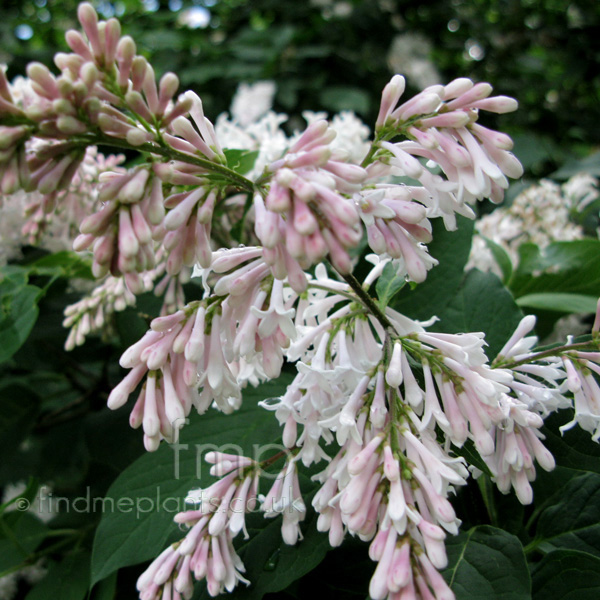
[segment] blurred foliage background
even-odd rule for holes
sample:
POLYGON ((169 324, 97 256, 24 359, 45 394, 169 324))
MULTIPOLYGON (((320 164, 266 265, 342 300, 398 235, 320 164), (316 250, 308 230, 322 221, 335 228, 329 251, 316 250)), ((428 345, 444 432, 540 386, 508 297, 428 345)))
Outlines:
MULTIPOLYGON (((292 129, 303 110, 355 110, 368 124, 374 120, 382 87, 396 71, 406 75, 412 91, 462 75, 491 82, 498 93, 512 95, 520 101, 520 110, 496 124, 516 137, 517 152, 533 177, 549 174, 570 155, 583 156, 600 140, 600 6, 597 0, 367 0, 252 0, 120 0, 93 2, 102 17, 117 16, 159 74, 170 69, 179 75, 182 85, 201 94, 211 118, 228 109, 233 94, 240 81, 276 80, 278 88, 274 108, 292 115, 292 129)), ((0 61, 7 64, 11 78, 23 72, 28 62, 35 59, 50 65, 54 52, 65 49, 64 31, 76 25, 76 0, 4 0, 0 13, 0 61)))
MULTIPOLYGON (((406 74, 411 94, 430 84, 462 76, 492 82, 497 93, 517 97, 520 111, 485 123, 511 133, 530 180, 552 174, 564 180, 585 165, 592 174, 600 176, 598 152, 600 132, 600 4, 595 0, 262 0, 123 0, 93 2, 103 19, 115 15, 159 73, 174 71, 184 87, 200 93, 210 119, 227 110, 239 83, 271 79, 278 85, 274 109, 290 114, 289 129, 302 127, 302 110, 355 111, 367 124, 375 122, 382 88, 394 72, 406 74)), ((61 326, 63 307, 80 297, 69 284, 79 264, 29 248, 21 265, 9 266, 0 282, 2 302, 11 302, 28 316, 32 333, 16 354, 0 359, 0 487, 33 476, 26 495, 35 496, 39 482, 51 482, 56 496, 74 499, 87 493, 101 498, 118 475, 143 452, 139 432, 129 430, 125 409, 115 413, 104 409, 107 394, 120 379, 118 356, 147 330, 147 316, 157 313, 160 301, 149 294, 140 298, 137 307, 117 314, 112 340, 94 339, 69 354, 62 349, 67 332, 61 326)), ((15 512, 1 519, 26 542, 23 555, 18 555, 4 532, 0 531, 0 574, 10 574, 25 560, 49 557, 50 576, 29 593, 29 585, 20 580, 18 597, 33 600, 63 597, 52 587, 69 575, 71 598, 85 598, 92 541, 100 514, 71 514, 59 514, 52 522, 52 537, 41 521, 18 521, 15 512), (60 562, 61 552, 68 550, 75 563, 60 562), (32 531, 19 534, 18 523, 32 531)), ((65 50, 64 31, 76 27, 77 0, 3 0, 0 9, 0 62, 7 65, 9 79, 24 73, 27 63, 35 59, 50 66, 54 53, 65 50)), ((352 546, 335 555, 284 597, 297 598, 323 584, 323 575, 333 568, 344 580, 353 574, 359 598, 372 567, 370 561, 355 571, 356 555, 352 546)), ((140 569, 126 569, 93 592, 92 600, 136 597, 133 584, 140 569)), ((497 498, 504 515, 514 515, 511 532, 519 535, 528 514, 512 499, 497 498)), ((476 487, 460 496, 467 525, 477 523, 481 504, 476 487)), ((459 237, 443 254, 452 258, 470 245, 470 233, 466 240, 459 237)), ((600 285, 600 264, 590 261, 593 276, 572 278, 600 285)), ((544 485, 554 493, 554 481, 550 476, 538 482, 537 496, 544 499, 544 485)), ((588 441, 590 455, 597 466, 598 448, 588 441)), ((5 346, 7 328, 0 317, 0 331, 5 346)), ((331 584, 337 599, 346 597, 331 584)), ((563 455, 568 451, 557 447, 552 450, 563 455)), ((580 469, 581 453, 573 463, 580 469)))

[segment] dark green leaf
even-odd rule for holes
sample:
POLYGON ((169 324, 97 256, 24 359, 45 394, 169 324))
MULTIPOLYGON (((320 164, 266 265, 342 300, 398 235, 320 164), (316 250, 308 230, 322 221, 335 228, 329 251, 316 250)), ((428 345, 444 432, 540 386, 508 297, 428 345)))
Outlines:
POLYGON ((393 308, 412 318, 425 320, 435 315, 439 315, 452 300, 464 277, 464 268, 469 256, 473 231, 473 222, 463 217, 457 217, 458 230, 446 231, 441 219, 436 219, 433 223, 433 240, 428 246, 430 254, 438 260, 439 264, 429 271, 426 281, 418 285, 413 291, 406 287, 400 291, 391 304, 393 308))
POLYGON ((571 550, 557 550, 546 555, 538 565, 532 571, 533 595, 533 600, 596 600, 600 595, 600 559, 587 553, 571 550))
POLYGON ((583 430, 577 425, 561 434, 559 431, 559 427, 569 423, 573 416, 573 410, 562 410, 551 415, 546 419, 545 424, 541 431, 545 436, 544 444, 552 454, 556 457, 557 463, 561 466, 579 470, 600 473, 600 444, 591 440, 590 433, 583 430))
POLYGON ((299 59, 320 58, 328 56, 335 53, 335 49, 333 47, 326 45, 304 45, 297 48, 295 54, 295 58, 299 59))
POLYGON ((38 317, 39 309, 37 304, 41 294, 41 289, 35 286, 29 285, 22 281, 21 276, 13 272, 5 272, 0 269, 0 341, 0 363, 4 362, 14 354, 25 342, 38 317))
POLYGON ((481 237, 492 254, 494 259, 502 271, 502 280, 505 285, 509 281, 513 271, 512 261, 506 251, 498 244, 492 240, 482 235, 481 237))
POLYGON ((26 266, 32 274, 41 275, 58 275, 63 277, 74 278, 94 279, 91 270, 90 262, 75 252, 71 251, 63 251, 45 256, 26 266))
POLYGON ((473 441, 469 439, 465 442, 461 448, 453 446, 453 451, 456 455, 461 456, 471 465, 474 466, 488 476, 492 477, 491 471, 478 452, 475 447, 473 441))
POLYGON ((535 308, 539 309, 556 311, 568 313, 594 313, 596 309, 598 298, 594 296, 579 294, 552 292, 546 293, 534 293, 519 297, 516 301, 517 305, 521 307, 535 308))
POLYGON ((116 572, 111 575, 105 579, 99 582, 94 589, 91 596, 91 600, 113 600, 115 596, 116 592, 117 582, 117 574, 116 572))
POLYGON ((214 480, 208 475, 208 468, 201 463, 204 452, 228 444, 235 445, 224 451, 243 452, 252 456, 264 440, 277 440, 279 433, 277 422, 270 413, 256 406, 259 400, 282 394, 290 378, 282 378, 276 382, 245 390, 243 407, 237 412, 227 416, 214 410, 196 418, 183 430, 181 444, 171 446, 164 444, 154 453, 144 455, 138 459, 115 480, 105 499, 105 510, 95 536, 92 560, 92 585, 120 568, 153 558, 161 552, 170 537, 180 537, 179 531, 172 521, 174 514, 184 509, 183 500, 190 489, 201 487, 214 480))
POLYGON ((0 572, 21 564, 39 546, 46 536, 48 529, 39 519, 28 513, 19 514, 14 512, 8 512, 0 517, 0 572))
POLYGON ((39 399, 30 389, 19 383, 11 382, 8 378, 0 387, 0 455, 6 459, 15 452, 34 424, 39 406, 39 399))
POLYGON ((259 151, 252 151, 237 149, 228 149, 224 151, 227 161, 227 167, 242 175, 246 174, 253 168, 259 153, 259 151))
POLYGON ((179 70, 178 73, 180 80, 183 85, 187 85, 191 83, 202 84, 215 78, 223 76, 224 67, 222 63, 218 64, 212 63, 195 62, 192 66, 185 67, 179 70))
POLYGON ((515 154, 523 165, 525 169, 530 170, 538 168, 545 162, 555 160, 560 157, 561 149, 555 140, 550 135, 540 135, 536 133, 529 132, 525 134, 513 136, 515 154))
POLYGON ((561 548, 576 550, 596 555, 600 558, 600 523, 597 518, 600 513, 600 475, 593 473, 588 473, 572 479, 561 491, 560 496, 556 498, 556 502, 541 512, 537 526, 535 545, 537 549, 546 552, 561 548))
POLYGON ((525 600, 531 598, 530 589, 531 585, 529 573, 522 546, 518 538, 502 530, 489 526, 478 526, 455 537, 449 536, 446 541, 449 565, 443 572, 444 577, 454 592, 457 600, 487 600, 491 599, 516 600, 525 600))
POLYGON ((89 567, 90 555, 84 551, 76 553, 69 554, 59 563, 53 564, 48 573, 39 583, 32 588, 25 600, 47 600, 51 598, 63 600, 80 600, 86 597, 89 584, 89 567))
POLYGON ((405 278, 398 276, 394 268, 390 262, 384 268, 383 272, 377 281, 376 290, 380 305, 384 308, 388 305, 390 301, 402 288, 406 282, 405 278))
POLYGON ((487 344, 486 353, 490 359, 494 358, 506 342, 522 318, 522 314, 509 292, 502 284, 498 277, 492 273, 483 273, 475 269, 470 271, 444 310, 438 313, 440 320, 429 329, 451 333, 472 332, 484 331, 487 344))
POLYGON ((348 86, 332 86, 323 90, 320 96, 321 103, 329 110, 336 112, 347 110, 353 111, 364 115, 367 114, 370 108, 370 101, 369 94, 359 88, 348 86))
MULTIPOLYGON (((281 523, 279 519, 265 521, 262 515, 253 515, 248 519, 250 539, 239 546, 239 554, 247 570, 246 575, 251 582, 250 587, 239 586, 232 595, 233 600, 259 600, 267 593, 279 592, 317 566, 330 548, 327 535, 317 531, 316 527, 317 515, 311 510, 307 519, 303 525, 304 539, 295 546, 289 546, 282 543, 281 536, 281 523)), ((204 584, 198 584, 194 600, 206 600, 210 598, 204 584)))
POLYGON ((600 296, 600 241, 587 239, 564 242, 555 242, 542 249, 531 243, 524 244, 519 247, 519 263, 509 283, 509 287, 516 297, 524 296, 529 294, 545 292, 553 292, 600 296))
POLYGON ((27 268, 17 265, 5 265, 0 268, 0 284, 11 284, 15 287, 19 287, 27 284, 29 276, 27 268))
POLYGON ((554 179, 565 180, 579 173, 584 172, 596 177, 600 177, 600 151, 596 151, 583 159, 573 159, 568 161, 559 169, 550 175, 554 179))

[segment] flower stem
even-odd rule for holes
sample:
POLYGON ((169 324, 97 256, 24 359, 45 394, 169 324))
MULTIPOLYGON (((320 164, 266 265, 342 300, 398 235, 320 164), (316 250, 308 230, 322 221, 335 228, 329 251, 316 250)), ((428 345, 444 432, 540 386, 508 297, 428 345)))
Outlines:
POLYGON ((598 344, 592 341, 580 342, 556 347, 543 351, 531 354, 520 360, 508 363, 503 363, 501 360, 492 364, 492 368, 505 368, 510 369, 542 359, 550 357, 557 356, 562 353, 574 350, 598 350, 598 344))
POLYGON ((351 300, 356 302, 357 298, 347 291, 334 289, 322 284, 315 283, 309 280, 308 287, 316 289, 320 289, 329 292, 333 295, 339 295, 351 300))
POLYGON ((374 298, 369 295, 364 289, 360 283, 352 273, 342 275, 343 277, 357 295, 359 299, 371 313, 375 316, 385 329, 392 333, 395 333, 392 324, 376 302, 374 298))
POLYGON ((98 133, 74 138, 69 145, 74 148, 96 145, 105 145, 137 152, 145 152, 162 156, 171 160, 175 160, 194 165, 221 176, 235 186, 249 193, 254 193, 255 187, 253 182, 225 166, 206 159, 176 150, 164 144, 160 145, 152 142, 148 142, 135 146, 122 139, 98 133))

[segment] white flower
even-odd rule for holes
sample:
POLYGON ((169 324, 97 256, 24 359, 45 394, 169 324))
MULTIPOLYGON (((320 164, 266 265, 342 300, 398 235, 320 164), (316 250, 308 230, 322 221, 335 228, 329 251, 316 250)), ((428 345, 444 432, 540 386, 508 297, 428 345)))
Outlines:
POLYGON ((297 332, 292 319, 295 314, 295 309, 291 308, 286 310, 283 297, 283 281, 274 278, 271 292, 270 303, 268 310, 260 310, 254 306, 251 307, 251 313, 260 319, 260 324, 258 327, 258 333, 261 338, 269 337, 279 328, 288 338, 292 340, 296 338, 297 332))
POLYGON ((233 120, 245 127, 257 121, 267 113, 271 108, 276 89, 275 83, 271 81, 260 81, 253 84, 240 83, 231 104, 231 112, 233 120))

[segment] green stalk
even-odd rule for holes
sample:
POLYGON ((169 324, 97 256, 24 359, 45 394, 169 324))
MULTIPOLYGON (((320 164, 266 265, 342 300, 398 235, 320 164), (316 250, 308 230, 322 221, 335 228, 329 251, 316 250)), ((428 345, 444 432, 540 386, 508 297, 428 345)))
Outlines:
POLYGON ((496 364, 492 364, 492 368, 504 368, 511 369, 542 359, 550 357, 557 356, 562 353, 574 350, 581 350, 598 351, 598 345, 592 341, 587 342, 582 342, 560 346, 533 354, 523 359, 509 363, 504 363, 500 361, 496 364))

